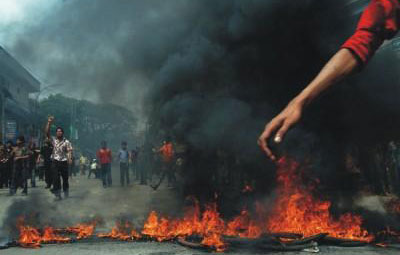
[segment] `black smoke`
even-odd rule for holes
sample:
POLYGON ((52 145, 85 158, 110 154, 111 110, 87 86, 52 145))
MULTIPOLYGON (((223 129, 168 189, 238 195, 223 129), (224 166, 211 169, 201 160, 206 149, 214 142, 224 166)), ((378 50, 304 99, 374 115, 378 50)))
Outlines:
MULTIPOLYGON (((145 116, 149 129, 148 141, 155 147, 167 136, 188 145, 185 179, 186 193, 211 198, 215 191, 223 192, 219 184, 212 181, 220 162, 218 151, 226 152, 229 167, 236 177, 254 181, 259 192, 269 192, 274 182, 273 166, 257 148, 256 140, 266 122, 276 114, 309 82, 352 32, 359 16, 354 14, 349 1, 313 0, 245 0, 163 1, 159 0, 139 1, 85 1, 69 0, 62 3, 39 24, 27 27, 10 48, 13 53, 32 70, 38 70, 52 83, 65 84, 63 90, 82 98, 93 97, 101 101, 117 102, 132 107, 145 116)), ((365 149, 398 136, 399 119, 397 61, 390 48, 383 49, 364 71, 331 90, 309 107, 300 126, 288 135, 283 151, 302 160, 310 158, 315 172, 329 188, 339 185, 344 177, 344 149, 349 143, 365 149)), ((241 185, 230 183, 228 187, 241 185)))
MULTIPOLYGON (((356 18, 345 7, 346 1, 333 2, 329 1, 251 1, 221 1, 216 4, 205 2, 198 7, 199 19, 192 27, 192 33, 181 42, 180 50, 172 54, 155 76, 155 85, 150 92, 150 101, 153 107, 150 113, 154 133, 159 135, 159 140, 166 135, 171 135, 189 144, 191 150, 188 161, 190 174, 187 180, 188 192, 211 197, 214 190, 221 192, 220 183, 209 181, 218 167, 217 151, 222 150, 231 155, 229 167, 237 179, 253 180, 258 191, 263 193, 272 191, 274 180, 274 165, 267 161, 256 145, 256 140, 266 122, 276 114, 303 88, 344 41, 354 25, 356 18)), ((302 128, 292 131, 284 145, 283 151, 301 160, 312 158, 315 168, 329 168, 322 171, 329 174, 336 167, 341 155, 331 154, 332 147, 340 147, 340 140, 336 140, 333 129, 322 124, 326 115, 335 112, 334 107, 326 106, 311 109, 302 128)), ((231 196, 231 187, 224 187, 226 195, 231 196)), ((230 183, 231 186, 244 184, 230 183)))

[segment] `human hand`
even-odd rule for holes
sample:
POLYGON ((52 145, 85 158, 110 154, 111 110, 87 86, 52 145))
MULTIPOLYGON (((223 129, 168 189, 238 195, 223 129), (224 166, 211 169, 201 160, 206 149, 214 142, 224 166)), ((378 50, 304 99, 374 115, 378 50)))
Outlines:
POLYGON ((48 118, 48 123, 50 123, 50 124, 54 122, 54 116, 49 115, 48 118))
POLYGON ((274 142, 279 144, 283 139, 288 130, 300 120, 302 115, 303 108, 303 104, 295 99, 288 104, 285 109, 270 121, 266 126, 263 132, 258 139, 258 143, 261 148, 272 161, 276 161, 276 156, 272 151, 268 144, 268 141, 275 131, 274 142))

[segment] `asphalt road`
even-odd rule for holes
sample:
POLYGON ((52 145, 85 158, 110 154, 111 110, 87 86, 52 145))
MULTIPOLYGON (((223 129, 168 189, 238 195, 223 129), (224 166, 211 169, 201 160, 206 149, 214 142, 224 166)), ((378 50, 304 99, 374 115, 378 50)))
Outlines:
MULTIPOLYGON (((175 213, 181 202, 177 197, 175 192, 162 185, 156 192, 147 186, 140 185, 136 182, 127 187, 120 187, 117 169, 113 169, 113 187, 104 190, 99 180, 93 179, 88 180, 86 176, 75 176, 70 181, 70 198, 56 202, 52 194, 44 189, 44 182, 39 182, 37 188, 29 189, 29 195, 25 197, 19 194, 13 197, 7 197, 8 190, 0 189, 0 223, 3 222, 1 230, 3 237, 9 230, 8 221, 15 218, 17 214, 24 213, 28 214, 40 210, 40 221, 55 226, 73 225, 80 222, 84 219, 101 218, 103 223, 98 231, 107 231, 113 226, 116 219, 126 218, 132 220, 138 227, 142 225, 149 211, 153 210, 170 215, 175 213)), ((157 255, 180 254, 207 254, 207 252, 190 249, 174 243, 140 242, 99 241, 94 242, 89 241, 67 244, 60 244, 44 245, 39 249, 10 248, 5 250, 0 250, 1 255, 26 255, 30 254, 51 255, 87 255, 120 254, 126 255, 130 254, 157 255)), ((354 248, 328 247, 320 247, 320 254, 345 255, 362 254, 369 255, 382 254, 395 255, 400 254, 400 250, 386 249, 370 247, 354 248)), ((225 254, 262 254, 255 251, 230 249, 225 254)), ((287 254, 307 254, 304 252, 288 252, 287 254)), ((284 254, 281 252, 268 252, 268 254, 284 254)))
MULTIPOLYGON (((32 249, 12 248, 5 250, 1 250, 0 254, 5 255, 59 255, 69 255, 73 254, 86 255, 107 255, 111 254, 116 255, 126 255, 131 254, 140 255, 168 255, 209 254, 209 252, 193 250, 176 244, 168 243, 161 243, 153 242, 145 243, 141 242, 137 243, 109 242, 101 242, 99 243, 80 243, 66 244, 46 245, 39 249, 32 249)), ((400 252, 399 250, 372 248, 374 247, 349 248, 335 247, 320 247, 320 254, 341 255, 357 255, 361 254, 366 255, 376 255, 380 254, 391 255, 398 255, 400 252)), ((243 250, 231 250, 224 253, 216 253, 219 254, 228 254, 232 255, 247 254, 269 254, 273 255, 278 254, 286 254, 290 255, 299 254, 308 254, 305 252, 268 252, 262 253, 243 250)))

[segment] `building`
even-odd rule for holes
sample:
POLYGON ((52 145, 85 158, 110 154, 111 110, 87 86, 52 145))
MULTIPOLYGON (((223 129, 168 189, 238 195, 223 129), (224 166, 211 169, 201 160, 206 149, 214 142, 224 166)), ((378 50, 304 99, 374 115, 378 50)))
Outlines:
POLYGON ((40 82, 31 74, 15 59, 7 52, 4 48, 0 47, 0 102, 1 110, 0 114, 1 130, 0 138, 4 142, 7 140, 15 140, 17 135, 25 135, 28 139, 38 136, 38 121, 36 108, 31 106, 38 105, 29 98, 30 94, 39 92, 40 88, 40 82))

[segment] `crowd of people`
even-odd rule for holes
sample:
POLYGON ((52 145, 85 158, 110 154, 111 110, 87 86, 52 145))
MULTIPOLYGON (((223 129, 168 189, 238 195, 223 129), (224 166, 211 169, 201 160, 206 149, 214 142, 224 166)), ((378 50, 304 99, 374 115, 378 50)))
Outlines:
MULTIPOLYGON (((14 145, 10 140, 5 144, 0 144, 0 188, 8 188, 10 191, 10 195, 14 195, 19 187, 22 189, 22 194, 27 195, 28 193, 28 181, 30 178, 32 187, 36 187, 36 172, 35 170, 39 152, 34 143, 30 142, 28 146, 25 146, 25 140, 23 136, 21 136, 16 139, 16 143, 14 145)), ((43 178, 43 173, 39 171, 39 178, 43 178)))
POLYGON ((142 185, 149 185, 156 191, 167 176, 168 187, 174 187, 176 183, 175 171, 182 162, 182 158, 176 158, 174 147, 170 139, 166 139, 160 147, 152 147, 148 151, 153 155, 141 155, 140 148, 137 146, 129 150, 127 141, 121 141, 121 147, 115 155, 107 145, 107 141, 102 141, 96 155, 91 157, 82 153, 77 157, 74 153, 72 143, 64 137, 64 130, 60 127, 56 127, 55 136, 50 135, 50 129, 54 121, 54 117, 49 117, 45 130, 45 137, 40 148, 32 140, 26 145, 24 136, 19 136, 14 144, 11 140, 4 144, 0 144, 0 189, 9 189, 9 196, 16 195, 18 189, 22 189, 22 195, 28 195, 28 180, 32 188, 36 187, 36 179, 45 182, 45 189, 49 189, 58 201, 69 197, 69 179, 79 173, 89 179, 93 177, 100 180, 104 188, 112 187, 112 165, 114 161, 119 166, 120 186, 130 186, 134 179, 142 185), (149 166, 149 160, 160 163, 149 166), (160 168, 154 171, 154 167, 160 168), (160 177, 154 179, 154 175, 160 177))

